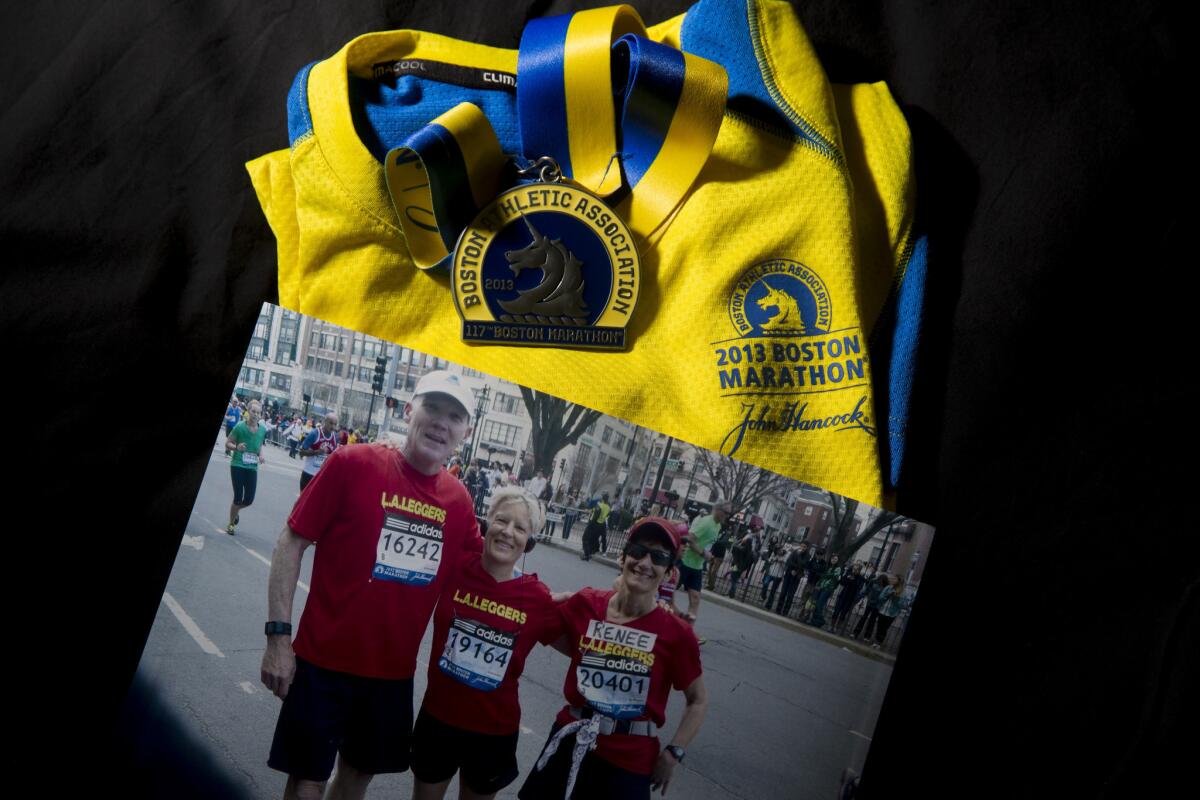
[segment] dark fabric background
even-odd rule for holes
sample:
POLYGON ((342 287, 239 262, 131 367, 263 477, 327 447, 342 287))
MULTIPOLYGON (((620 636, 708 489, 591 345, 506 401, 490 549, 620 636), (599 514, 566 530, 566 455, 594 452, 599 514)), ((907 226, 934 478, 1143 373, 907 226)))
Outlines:
MULTIPOLYGON (((922 213, 931 234, 929 303, 903 512, 938 526, 938 537, 866 766, 864 796, 1136 797, 1186 764, 1180 739, 1197 666, 1197 552, 1191 483, 1196 392, 1185 382, 1194 315, 1184 242, 1190 214, 1180 198, 1192 160, 1182 72, 1184 24, 1165 4, 885 2, 804 1, 800 13, 833 80, 886 80, 909 116, 916 140, 922 213)), ((258 309, 275 296, 274 247, 242 162, 287 144, 283 97, 296 70, 362 32, 393 27, 420 28, 513 47, 528 16, 568 11, 569 3, 253 2, 128 2, 40 4, 0 12, 0 241, 4 339, 8 347, 8 566, 6 653, 10 676, 9 729, 27 758, 15 764, 14 777, 47 764, 51 788, 103 786, 122 796, 225 796, 220 769, 132 679, 258 309)), ((650 23, 682 11, 686 2, 640 2, 650 23)))

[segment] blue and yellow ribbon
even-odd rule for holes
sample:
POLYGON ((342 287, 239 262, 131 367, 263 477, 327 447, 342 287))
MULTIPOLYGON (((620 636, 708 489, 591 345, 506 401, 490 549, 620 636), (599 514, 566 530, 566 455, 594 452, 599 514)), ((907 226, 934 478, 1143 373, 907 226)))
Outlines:
POLYGON ((387 154, 385 164, 387 186, 415 263, 422 269, 438 266, 453 251, 460 233, 486 204, 515 179, 510 159, 503 153, 491 124, 477 106, 464 101, 419 130, 387 154))
MULTIPOLYGON (((518 54, 517 103, 522 151, 526 159, 553 158, 568 179, 601 197, 610 199, 639 236, 648 241, 687 193, 711 152, 722 119, 728 80, 721 66, 648 39, 641 19, 630 6, 621 5, 529 21, 523 34, 518 54)), ((478 108, 465 102, 438 118, 387 155, 387 184, 415 261, 422 269, 437 265, 452 251, 460 233, 486 203, 517 179, 487 119, 478 108)))

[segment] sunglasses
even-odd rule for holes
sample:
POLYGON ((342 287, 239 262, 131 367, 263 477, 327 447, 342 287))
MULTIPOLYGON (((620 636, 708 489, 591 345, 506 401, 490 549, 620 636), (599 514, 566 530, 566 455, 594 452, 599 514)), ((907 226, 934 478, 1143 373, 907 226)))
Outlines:
POLYGON ((666 567, 671 565, 674 559, 674 555, 668 551, 651 548, 639 543, 634 542, 627 545, 624 551, 625 555, 629 556, 635 560, 639 560, 649 554, 652 564, 657 566, 666 567))

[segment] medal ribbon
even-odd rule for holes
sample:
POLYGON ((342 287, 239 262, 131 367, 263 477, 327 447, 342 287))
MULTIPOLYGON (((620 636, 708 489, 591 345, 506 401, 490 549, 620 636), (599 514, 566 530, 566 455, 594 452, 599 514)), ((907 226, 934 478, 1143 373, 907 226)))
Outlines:
MULTIPOLYGON (((518 54, 517 104, 522 151, 530 160, 550 155, 570 180, 601 197, 621 198, 618 210, 640 237, 648 240, 678 204, 706 162, 717 135, 725 104, 728 78, 720 65, 649 40, 639 15, 631 7, 622 5, 533 20, 525 27, 518 54)), ((442 263, 453 250, 461 232, 489 201, 520 178, 500 147, 490 123, 477 107, 465 102, 441 116, 389 152, 385 164, 388 187, 416 265, 424 270, 442 263)))
POLYGON ((464 101, 419 130, 387 154, 385 162, 386 183, 414 261, 421 270, 437 266, 454 250, 459 234, 472 221, 479 210, 516 179, 510 159, 502 152, 491 123, 477 106, 464 101))

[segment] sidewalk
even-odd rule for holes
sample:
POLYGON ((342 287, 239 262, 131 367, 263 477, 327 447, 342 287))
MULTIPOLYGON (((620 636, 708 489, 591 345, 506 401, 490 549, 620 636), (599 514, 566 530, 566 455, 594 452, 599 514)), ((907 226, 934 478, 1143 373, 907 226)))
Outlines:
MULTIPOLYGON (((873 648, 868 644, 858 640, 852 640, 748 604, 733 599, 718 593, 705 590, 702 594, 702 602, 719 605, 845 649, 859 655, 892 666, 897 659, 894 655, 873 648)), ((586 523, 578 521, 572 529, 572 538, 563 540, 559 531, 552 538, 538 538, 539 546, 547 546, 577 554, 582 554, 581 536, 586 523)), ((598 554, 591 560, 617 569, 618 565, 616 555, 598 554)), ((686 595, 681 594, 680 599, 686 604, 686 595)))

